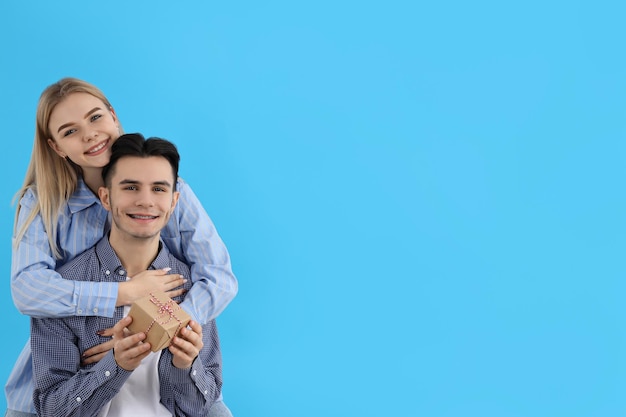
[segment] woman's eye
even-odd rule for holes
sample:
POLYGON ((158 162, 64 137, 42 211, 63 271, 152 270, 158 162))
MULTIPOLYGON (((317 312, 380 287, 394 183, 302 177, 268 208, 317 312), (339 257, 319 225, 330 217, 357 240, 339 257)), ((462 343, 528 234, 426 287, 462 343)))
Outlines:
POLYGON ((92 122, 97 120, 102 117, 100 114, 94 114, 93 116, 92 114, 91 120, 92 122))
POLYGON ((75 132, 75 129, 68 129, 70 130, 66 130, 63 134, 64 137, 66 137, 75 132))

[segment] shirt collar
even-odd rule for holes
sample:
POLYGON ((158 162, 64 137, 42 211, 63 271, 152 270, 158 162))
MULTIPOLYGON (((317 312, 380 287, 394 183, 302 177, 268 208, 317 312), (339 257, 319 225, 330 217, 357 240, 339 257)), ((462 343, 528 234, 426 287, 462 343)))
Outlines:
MULTIPOLYGON (((107 234, 97 243, 95 248, 96 254, 100 262, 101 268, 111 272, 119 280, 126 280, 126 272, 122 265, 120 260, 111 246, 107 234)), ((161 239, 159 242, 159 251, 156 257, 152 262, 148 269, 163 269, 169 266, 169 251, 161 239)))
POLYGON ((76 189, 72 194, 68 200, 68 204, 69 210, 73 213, 75 213, 85 209, 95 204, 101 204, 99 199, 88 187, 84 181, 81 177, 79 177, 76 189))

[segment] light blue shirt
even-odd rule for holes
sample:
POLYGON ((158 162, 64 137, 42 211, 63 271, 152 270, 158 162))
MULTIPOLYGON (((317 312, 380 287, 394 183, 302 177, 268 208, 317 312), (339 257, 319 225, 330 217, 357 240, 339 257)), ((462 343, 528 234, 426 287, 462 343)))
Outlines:
MULTIPOLYGON (((108 212, 103 208, 99 200, 81 179, 75 192, 61 210, 59 215, 57 243, 62 251, 62 258, 56 261, 49 246, 41 217, 37 216, 29 227, 24 237, 13 251, 11 278, 12 295, 15 304, 21 313, 35 317, 100 316, 113 317, 117 295, 118 283, 64 280, 55 270, 98 242, 109 228, 108 212)), ((176 209, 165 228, 161 231, 161 237, 172 254, 187 263, 191 268, 192 288, 181 305, 197 322, 204 324, 217 317, 234 297, 238 289, 237 281, 232 271, 228 252, 209 217, 190 187, 179 178, 177 185, 180 196, 176 209)), ((30 341, 28 341, 16 362, 5 388, 8 409, 25 412, 35 413, 32 398, 33 391, 30 341)), ((18 230, 36 205, 36 196, 30 189, 20 200, 21 209, 18 220, 18 230)))

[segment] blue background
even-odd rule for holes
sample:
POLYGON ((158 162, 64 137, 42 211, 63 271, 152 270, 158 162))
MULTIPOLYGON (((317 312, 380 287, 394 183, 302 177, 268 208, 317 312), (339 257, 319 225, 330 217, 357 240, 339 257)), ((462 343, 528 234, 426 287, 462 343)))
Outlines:
POLYGON ((28 321, 12 305, 9 280, 13 198, 22 181, 31 152, 37 98, 46 86, 64 76, 77 76, 98 85, 111 100, 126 130, 172 139, 182 151, 181 173, 201 199, 229 249, 241 292, 219 318, 224 358, 224 396, 235 416, 557 416, 618 416, 626 414, 626 375, 623 253, 626 235, 624 183, 626 77, 624 7, 609 1, 372 1, 258 2, 154 1, 62 2, 3 0, 0 4, 0 128, 4 156, 0 202, 1 312, 4 323, 0 380, 4 382, 28 335, 28 321))

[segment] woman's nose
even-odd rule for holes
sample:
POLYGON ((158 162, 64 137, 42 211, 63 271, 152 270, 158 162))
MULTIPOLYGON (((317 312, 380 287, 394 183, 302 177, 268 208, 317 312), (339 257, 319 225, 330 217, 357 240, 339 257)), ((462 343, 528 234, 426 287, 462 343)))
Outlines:
POLYGON ((94 130, 87 130, 85 135, 84 136, 84 140, 88 142, 96 139, 98 135, 98 132, 94 130))

